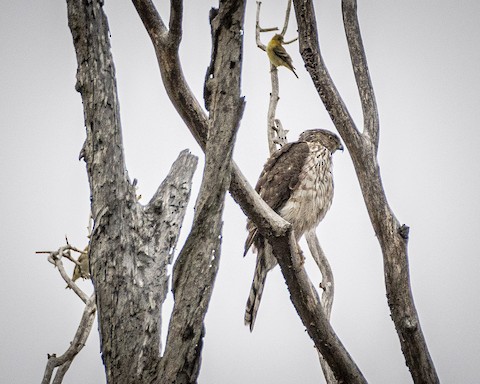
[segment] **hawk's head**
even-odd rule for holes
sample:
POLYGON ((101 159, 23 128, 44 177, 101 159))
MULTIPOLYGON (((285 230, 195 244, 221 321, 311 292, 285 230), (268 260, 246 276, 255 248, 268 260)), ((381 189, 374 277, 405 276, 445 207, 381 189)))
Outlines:
POLYGON ((337 150, 343 150, 344 149, 339 137, 334 133, 327 130, 321 129, 311 129, 301 133, 298 141, 317 142, 329 149, 332 154, 337 150))

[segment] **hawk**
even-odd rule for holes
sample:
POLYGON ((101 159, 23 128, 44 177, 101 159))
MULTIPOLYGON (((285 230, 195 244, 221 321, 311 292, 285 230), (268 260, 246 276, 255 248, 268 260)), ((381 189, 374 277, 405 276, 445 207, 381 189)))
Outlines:
MULTIPOLYGON (((316 228, 327 212, 331 205, 333 196, 332 155, 337 150, 344 150, 338 135, 323 129, 312 129, 302 133, 297 142, 288 143, 272 154, 265 164, 255 189, 263 199, 274 211, 291 224, 297 241, 308 230, 316 228)), ((267 274, 277 263, 269 243, 257 230, 252 221, 248 220, 247 225, 248 234, 245 244, 244 256, 252 245, 257 253, 255 272, 245 312, 245 325, 249 326, 252 332, 262 295, 267 274)))

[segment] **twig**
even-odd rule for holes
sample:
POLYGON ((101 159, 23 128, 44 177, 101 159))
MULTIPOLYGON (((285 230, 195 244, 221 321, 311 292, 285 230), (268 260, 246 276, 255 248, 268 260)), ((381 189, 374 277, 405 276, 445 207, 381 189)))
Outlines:
POLYGON ((297 41, 298 40, 298 36, 293 39, 288 41, 284 41, 283 44, 283 45, 287 45, 297 41))
POLYGON ((86 304, 79 326, 69 348, 59 358, 55 354, 49 355, 43 379, 42 380, 42 384, 50 384, 55 367, 59 367, 54 379, 53 384, 62 382, 63 377, 70 366, 71 363, 77 354, 82 350, 91 331, 95 316, 96 311, 95 294, 93 294, 87 299, 86 304))
POLYGON ((58 270, 60 274, 67 284, 77 295, 85 304, 89 298, 75 283, 68 275, 65 270, 61 257, 66 257, 77 265, 80 265, 76 260, 71 257, 70 252, 71 251, 82 253, 80 250, 68 244, 61 247, 56 251, 37 251, 36 254, 49 254, 48 261, 54 265, 58 270))

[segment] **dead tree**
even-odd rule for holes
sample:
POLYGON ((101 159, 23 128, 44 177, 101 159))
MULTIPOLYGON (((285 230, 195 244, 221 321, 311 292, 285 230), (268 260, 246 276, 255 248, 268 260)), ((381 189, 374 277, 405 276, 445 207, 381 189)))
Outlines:
MULTIPOLYGON (((189 194, 191 177, 197 160, 187 152, 182 153, 166 179, 146 206, 140 205, 136 197, 135 188, 128 178, 123 150, 114 65, 110 50, 108 25, 101 0, 67 0, 69 25, 72 33, 78 64, 76 88, 82 96, 87 136, 81 155, 86 162, 91 194, 91 206, 94 223, 89 249, 90 271, 94 285, 102 354, 108 383, 195 383, 198 376, 204 332, 204 321, 220 259, 222 218, 226 189, 272 245, 291 295, 292 301, 309 335, 339 382, 366 383, 364 377, 332 329, 318 294, 308 277, 290 224, 277 215, 260 199, 231 158, 236 133, 242 116, 245 101, 240 97, 245 0, 221 0, 218 9, 211 10, 212 56, 206 77, 204 99, 208 115, 193 95, 184 78, 178 52, 182 34, 183 1, 172 0, 168 26, 157 11, 152 0, 132 0, 135 7, 152 41, 166 91, 179 114, 205 153, 205 168, 192 228, 184 246, 174 265, 173 284, 175 302, 164 352, 160 355, 160 310, 166 294, 167 284, 166 266, 171 261, 189 194)), ((354 62, 360 91, 371 111, 367 113, 365 134, 349 130, 350 119, 340 98, 330 99, 340 104, 325 104, 350 150, 359 149, 357 156, 352 153, 364 194, 380 201, 367 203, 377 234, 384 237, 382 247, 389 257, 406 256, 407 231, 396 222, 391 211, 380 210, 387 207, 374 157, 365 155, 369 148, 375 156, 378 142, 378 125, 375 120, 373 93, 364 89, 366 64, 354 62), (362 172, 362 161, 366 161, 362 172)), ((301 52, 314 83, 324 99, 325 95, 325 79, 317 46, 309 46, 316 38, 315 22, 310 2, 294 1, 299 28, 301 52)), ((405 308, 398 300, 410 291, 407 279, 394 280, 393 293, 389 290, 389 299, 395 308, 405 308)), ((409 316, 407 343, 421 335, 418 318, 409 316)), ((345 2, 346 25, 356 20, 353 2, 345 2)), ((417 352, 423 365, 426 348, 417 352)), ((72 360, 63 362, 62 376, 72 360)), ((358 26, 353 35, 359 37, 358 26)), ((360 44, 360 60, 364 57, 360 44)))

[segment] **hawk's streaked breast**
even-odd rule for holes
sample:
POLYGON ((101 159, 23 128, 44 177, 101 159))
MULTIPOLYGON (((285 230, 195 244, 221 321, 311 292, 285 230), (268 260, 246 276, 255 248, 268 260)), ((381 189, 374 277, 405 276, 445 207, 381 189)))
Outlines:
POLYGON ((320 144, 315 142, 309 142, 308 144, 310 151, 306 159, 299 176, 300 181, 285 204, 278 212, 283 218, 292 224, 297 240, 308 230, 316 227, 323 218, 331 206, 333 195, 333 184, 331 154, 329 150, 320 144))

